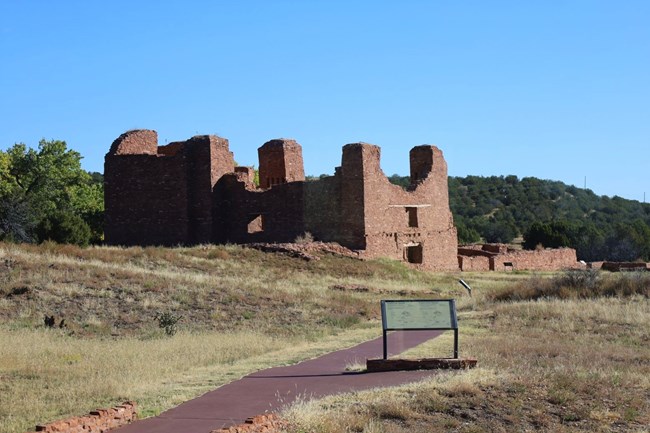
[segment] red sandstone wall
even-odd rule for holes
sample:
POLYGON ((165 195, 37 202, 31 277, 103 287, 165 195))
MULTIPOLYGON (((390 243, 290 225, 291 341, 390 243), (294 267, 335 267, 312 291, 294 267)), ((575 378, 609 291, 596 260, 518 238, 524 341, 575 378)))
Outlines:
POLYGON ((105 206, 106 210, 105 237, 107 243, 125 245, 169 245, 207 243, 213 240, 212 203, 212 187, 219 177, 228 172, 234 171, 234 161, 226 140, 215 136, 196 136, 184 142, 176 142, 165 146, 157 147, 155 131, 139 130, 123 134, 115 141, 105 159, 105 206))
POLYGON ((233 173, 222 177, 215 187, 214 192, 214 210, 217 238, 217 242, 249 243, 254 242, 292 242, 305 231, 303 219, 303 190, 304 182, 295 182, 284 184, 278 184, 267 190, 255 189, 233 173))
POLYGON ((459 255, 458 258, 459 263, 459 267, 461 271, 473 271, 477 272, 490 271, 491 261, 489 257, 481 256, 467 256, 459 255))
POLYGON ((305 180, 304 169, 301 146, 295 140, 285 139, 276 139, 267 142, 258 149, 259 163, 260 187, 264 189, 270 188, 274 185, 305 180))
POLYGON ((373 167, 369 167, 367 162, 379 157, 379 148, 363 143, 354 143, 343 146, 342 164, 338 172, 340 179, 340 198, 341 220, 342 224, 339 232, 340 238, 338 242, 349 248, 357 250, 363 250, 367 248, 366 241, 365 209, 366 203, 366 179, 372 179, 372 173, 373 167))
POLYGON ((508 270, 529 270, 550 271, 562 269, 573 269, 582 268, 586 267, 577 261, 576 250, 569 248, 562 248, 558 249, 533 250, 529 251, 525 250, 519 251, 510 250, 508 253, 495 255, 491 260, 493 261, 493 270, 501 271, 508 270), (512 263, 512 267, 504 265, 506 263, 512 263))
POLYGON ((234 160, 229 148, 228 140, 219 137, 203 135, 193 137, 184 144, 184 148, 188 164, 187 178, 188 198, 188 236, 187 243, 193 244, 210 243, 213 239, 213 223, 212 219, 213 203, 212 189, 214 185, 224 174, 234 172, 234 160))
POLYGON ((76 417, 47 424, 36 426, 36 432, 55 433, 103 433, 116 428, 127 424, 137 419, 136 406, 135 402, 126 402, 121 405, 108 409, 98 409, 83 417, 76 417))
POLYGON ((568 248, 537 250, 517 250, 509 248, 502 244, 486 244, 484 245, 469 245, 458 248, 458 259, 461 270, 467 271, 490 270, 504 271, 515 270, 546 270, 550 271, 562 269, 573 269, 586 268, 585 264, 577 261, 575 249, 568 248), (486 269, 486 260, 489 264, 486 269))
POLYGON ((126 155, 113 157, 107 155, 105 163, 105 238, 107 243, 121 245, 173 245, 186 243, 188 239, 188 207, 186 174, 186 159, 182 156, 126 155))
POLYGON ((152 130, 131 130, 133 131, 128 131, 121 135, 112 143, 109 154, 116 155, 125 155, 140 154, 157 155, 157 143, 158 141, 157 132, 152 130))
POLYGON ((327 177, 314 181, 308 181, 304 183, 303 199, 304 203, 304 220, 305 230, 311 233, 317 239, 326 242, 336 242, 341 243, 342 236, 341 231, 344 225, 342 221, 341 196, 342 181, 340 173, 336 175, 327 177))
POLYGON ((285 431, 288 426, 288 422, 273 414, 268 414, 266 415, 260 415, 253 417, 247 419, 244 424, 236 425, 231 427, 227 427, 212 431, 211 433, 280 433, 285 431))
POLYGON ((390 183, 380 168, 380 152, 379 147, 363 143, 344 146, 342 198, 343 221, 353 222, 353 227, 348 230, 347 238, 360 245, 365 244, 365 257, 388 257, 399 260, 409 260, 408 247, 420 248, 417 261, 422 260, 418 267, 431 270, 458 270, 457 251, 457 236, 448 202, 447 167, 441 151, 432 146, 418 146, 411 151, 412 173, 417 173, 417 178, 408 191, 390 183))
POLYGON ((313 182, 305 182, 300 145, 292 140, 280 139, 267 142, 259 149, 261 189, 255 188, 251 181, 251 174, 240 169, 236 173, 227 140, 213 136, 199 136, 157 148, 155 131, 133 131, 119 136, 105 159, 106 239, 108 243, 129 245, 158 244, 167 245, 215 242, 290 242, 308 230, 320 240, 338 242, 352 249, 363 250, 365 257, 388 257, 409 262, 418 267, 431 270, 458 269, 456 233, 448 203, 447 168, 441 151, 432 146, 418 146, 410 152, 412 183, 407 191, 390 183, 379 166, 380 152, 377 146, 355 142, 343 147, 342 164, 334 176, 313 182))
POLYGON ((459 255, 463 256, 474 257, 478 256, 487 257, 491 257, 495 254, 479 248, 477 248, 474 246, 463 246, 458 248, 459 255))

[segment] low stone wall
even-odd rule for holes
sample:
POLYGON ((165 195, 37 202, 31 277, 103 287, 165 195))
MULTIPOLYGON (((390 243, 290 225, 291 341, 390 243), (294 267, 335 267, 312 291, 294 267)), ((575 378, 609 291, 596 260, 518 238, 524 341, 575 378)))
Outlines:
POLYGON ((85 416, 75 417, 46 424, 36 426, 36 432, 55 433, 102 433, 130 423, 137 419, 136 402, 128 401, 121 405, 106 409, 98 409, 85 416))
POLYGON ((468 369, 476 367, 478 360, 471 358, 425 358, 421 359, 367 359, 367 371, 371 373, 374 372, 399 371, 424 370, 445 369, 468 369))
POLYGON ((582 268, 586 267, 577 261, 576 250, 569 248, 561 248, 557 249, 533 250, 528 251, 524 250, 519 251, 511 250, 506 253, 497 255, 492 258, 494 264, 492 269, 497 271, 512 270, 527 270, 552 271, 566 269, 573 269, 582 268))
POLYGON ((645 271, 649 270, 648 264, 644 262, 603 262, 600 269, 612 272, 631 271, 645 271))
POLYGON ((275 414, 267 414, 265 415, 260 415, 253 417, 247 419, 244 424, 214 430, 210 433, 279 433, 288 427, 288 423, 275 414))
POLYGON ((469 245, 458 248, 458 258, 459 266, 462 271, 485 271, 489 270, 496 271, 526 270, 543 271, 552 271, 566 269, 584 269, 587 265, 577 261, 576 250, 569 248, 530 250, 523 250, 513 249, 501 244, 486 244, 482 245, 469 245))
POLYGON ((475 256, 469 256, 459 255, 458 258, 459 264, 459 268, 463 271, 475 271, 479 272, 491 270, 490 265, 491 258, 484 256, 477 255, 475 256))

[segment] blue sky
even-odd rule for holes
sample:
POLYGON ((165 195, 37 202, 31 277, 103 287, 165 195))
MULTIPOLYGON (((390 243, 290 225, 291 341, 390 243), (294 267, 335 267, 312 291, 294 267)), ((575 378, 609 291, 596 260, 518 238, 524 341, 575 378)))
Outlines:
POLYGON ((5 149, 19 141, 36 148, 39 138, 64 140, 84 156, 83 165, 86 170, 103 172, 103 158, 113 140, 128 129, 146 128, 158 131, 160 144, 202 134, 215 134, 228 138, 236 160, 243 165, 257 165, 257 148, 270 138, 294 138, 303 146, 306 174, 334 173, 344 144, 363 140, 381 146, 384 173, 408 174, 408 149, 419 144, 435 144, 444 151, 451 175, 516 175, 558 180, 581 187, 586 183, 597 194, 642 200, 645 191, 650 201, 650 1, 369 1, 90 1, 0 1, 0 149, 5 149))

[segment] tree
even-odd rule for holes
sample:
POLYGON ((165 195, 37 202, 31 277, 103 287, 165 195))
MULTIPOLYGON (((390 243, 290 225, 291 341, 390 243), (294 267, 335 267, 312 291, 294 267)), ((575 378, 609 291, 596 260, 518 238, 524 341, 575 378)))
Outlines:
POLYGON ((80 216, 68 211, 56 211, 52 214, 47 216, 41 221, 36 229, 38 239, 42 241, 49 240, 59 243, 74 244, 82 246, 87 246, 91 237, 91 232, 90 228, 80 216))
POLYGON ((650 260, 650 228, 642 219, 638 219, 629 224, 617 223, 607 238, 606 244, 607 246, 607 256, 608 260, 619 261, 631 261, 639 259, 646 260, 650 260))
POLYGON ((14 193, 10 192, 0 196, 0 240, 4 240, 14 242, 32 242, 34 239, 32 232, 35 226, 35 222, 30 211, 29 205, 14 193))
MULTIPOLYGON (((0 233, 0 238, 9 238, 24 232, 26 236, 19 236, 24 242, 39 234, 44 235, 43 227, 50 227, 55 230, 54 224, 73 221, 77 224, 92 226, 92 235, 95 240, 101 239, 101 216, 103 212, 103 185, 93 180, 92 176, 81 168, 81 156, 78 152, 68 149, 65 141, 53 140, 49 141, 41 140, 37 149, 28 148, 25 144, 17 143, 5 152, 0 151, 0 202, 10 203, 18 209, 30 216, 29 220, 20 217, 21 213, 5 214, 5 219, 13 223, 8 225, 14 228, 11 236, 8 232, 0 233), (77 216, 81 219, 60 217, 61 213, 77 216), (37 234, 33 229, 40 226, 37 234)), ((45 239, 37 237, 40 241, 45 239)))
POLYGON ((458 240, 459 244, 463 245, 475 243, 479 242, 481 239, 480 234, 474 228, 468 227, 463 223, 459 221, 456 225, 458 236, 458 240))
POLYGON ((511 222, 504 220, 499 220, 491 218, 485 228, 481 233, 488 243, 510 243, 517 235, 517 230, 515 225, 511 222))
POLYGON ((532 224, 528 231, 524 233, 524 240, 523 247, 530 250, 534 249, 539 245, 549 248, 553 248, 566 247, 571 245, 569 224, 564 221, 554 221, 549 223, 535 222, 532 224))

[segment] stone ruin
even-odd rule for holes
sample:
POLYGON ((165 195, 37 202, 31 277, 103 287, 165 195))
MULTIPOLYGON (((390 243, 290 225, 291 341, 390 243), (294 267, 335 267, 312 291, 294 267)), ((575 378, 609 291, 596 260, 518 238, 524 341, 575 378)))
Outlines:
POLYGON ((449 205, 446 163, 439 148, 426 145, 414 147, 410 152, 410 185, 406 190, 390 183, 380 168, 380 148, 363 142, 343 145, 341 166, 336 168, 334 175, 311 181, 305 180, 301 146, 293 140, 273 139, 259 148, 259 188, 254 181, 255 173, 251 167, 236 167, 226 139, 211 135, 195 136, 186 141, 157 146, 157 132, 150 130, 133 130, 125 133, 115 140, 105 158, 105 240, 110 245, 189 245, 211 243, 291 242, 308 231, 316 240, 338 243, 357 252, 364 258, 386 257, 403 261, 426 270, 458 270, 457 235, 449 205))
POLYGON ((584 269, 587 265, 577 261, 576 249, 566 248, 531 250, 522 250, 514 249, 504 244, 483 244, 462 246, 458 248, 458 263, 461 271, 501 271, 524 270, 551 271, 563 269, 584 269))

